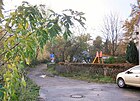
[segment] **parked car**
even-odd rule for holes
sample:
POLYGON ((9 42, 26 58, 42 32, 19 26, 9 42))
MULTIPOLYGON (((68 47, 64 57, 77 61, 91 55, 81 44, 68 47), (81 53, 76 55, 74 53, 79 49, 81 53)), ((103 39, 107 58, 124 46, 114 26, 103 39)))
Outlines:
POLYGON ((138 66, 135 66, 125 71, 118 74, 116 79, 117 85, 121 88, 128 86, 127 85, 131 86, 140 87, 140 65, 136 65, 138 66))

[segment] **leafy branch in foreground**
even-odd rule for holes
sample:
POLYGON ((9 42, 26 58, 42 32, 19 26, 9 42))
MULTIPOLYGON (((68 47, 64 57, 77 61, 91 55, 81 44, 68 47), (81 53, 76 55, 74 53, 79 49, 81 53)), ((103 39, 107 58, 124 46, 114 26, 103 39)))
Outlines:
MULTIPOLYGON (((24 78, 25 74, 24 76, 23 69, 25 68, 25 64, 28 65, 30 64, 32 60, 36 58, 36 53, 37 55, 38 48, 43 49, 43 46, 46 45, 47 41, 52 39, 59 35, 63 35, 66 39, 72 34, 71 30, 71 26, 73 26, 75 22, 76 21, 82 25, 83 27, 84 25, 83 19, 84 21, 85 19, 83 16, 84 13, 78 12, 79 11, 67 10, 65 11, 61 14, 58 14, 51 10, 49 14, 51 16, 46 17, 47 14, 44 13, 45 10, 41 10, 41 6, 33 6, 26 2, 25 2, 20 6, 15 10, 16 11, 10 13, 9 17, 5 19, 5 26, 1 27, 0 29, 3 33, 0 33, 0 59, 1 57, 0 64, 0 68, 4 68, 4 72, 2 73, 4 85, 3 84, 4 92, 3 101, 18 101, 22 100, 18 97, 18 94, 22 94, 22 93, 26 87, 26 82, 24 78), (64 12, 71 12, 69 15, 65 13, 64 12)), ((1 17, 1 13, 0 11, 0 15, 1 17)))

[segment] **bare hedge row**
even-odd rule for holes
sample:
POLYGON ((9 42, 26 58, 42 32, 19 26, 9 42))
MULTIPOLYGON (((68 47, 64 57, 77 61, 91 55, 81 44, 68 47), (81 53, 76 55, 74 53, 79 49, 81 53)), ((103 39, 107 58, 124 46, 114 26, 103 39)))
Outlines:
POLYGON ((115 78, 118 73, 126 70, 132 67, 133 66, 135 65, 129 64, 82 64, 78 63, 80 64, 74 63, 59 63, 59 65, 55 68, 58 73, 76 73, 80 72, 87 73, 90 75, 98 75, 109 76, 113 78, 115 78))

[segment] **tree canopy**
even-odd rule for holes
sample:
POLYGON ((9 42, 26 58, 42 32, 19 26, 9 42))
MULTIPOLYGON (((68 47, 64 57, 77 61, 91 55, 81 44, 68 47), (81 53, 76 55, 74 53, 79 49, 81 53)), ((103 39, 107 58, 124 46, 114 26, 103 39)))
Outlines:
POLYGON ((123 27, 125 31, 125 36, 124 37, 126 42, 129 43, 130 40, 134 40, 138 41, 137 37, 133 38, 133 35, 136 35, 136 33, 135 29, 139 18, 140 10, 140 0, 137 0, 137 3, 136 4, 132 4, 131 7, 132 8, 130 16, 131 16, 131 19, 127 20, 129 19, 126 20, 123 26, 123 27))

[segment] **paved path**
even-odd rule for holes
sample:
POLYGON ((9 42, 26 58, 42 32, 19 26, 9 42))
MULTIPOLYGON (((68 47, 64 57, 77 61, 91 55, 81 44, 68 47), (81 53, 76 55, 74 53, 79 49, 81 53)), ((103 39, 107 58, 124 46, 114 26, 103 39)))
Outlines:
POLYGON ((43 97, 45 101, 140 101, 140 88, 130 88, 122 89, 118 88, 116 84, 104 84, 90 83, 83 81, 70 79, 62 77, 54 76, 56 77, 50 77, 51 75, 42 71, 47 68, 46 64, 42 64, 38 66, 36 67, 38 68, 31 69, 31 72, 29 73, 29 77, 33 80, 41 87, 40 92, 40 96, 42 99, 43 97), (39 76, 43 75, 45 74, 49 76, 44 77, 44 78, 39 76))

